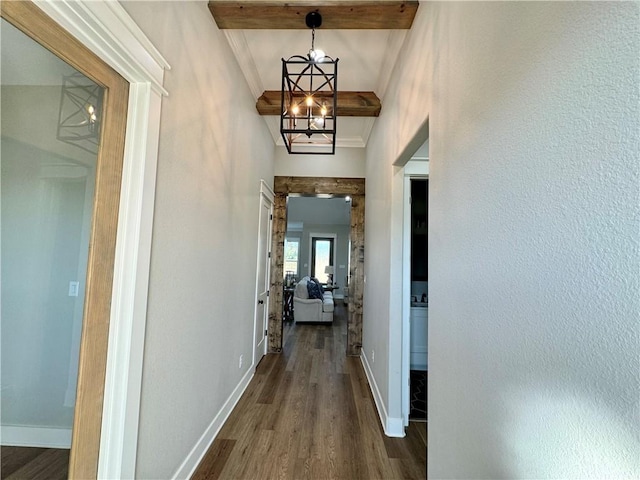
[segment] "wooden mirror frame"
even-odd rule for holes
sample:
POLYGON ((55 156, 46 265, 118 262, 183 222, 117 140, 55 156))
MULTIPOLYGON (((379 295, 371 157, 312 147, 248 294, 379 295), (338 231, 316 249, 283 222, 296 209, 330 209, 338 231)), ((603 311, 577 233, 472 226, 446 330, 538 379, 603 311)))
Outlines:
POLYGON ((104 394, 116 240, 128 105, 129 83, 113 69, 71 35, 30 1, 5 1, 0 3, 0 16, 31 38, 105 89, 104 94, 101 138, 96 167, 96 179, 89 247, 86 290, 81 338, 76 399, 69 469, 69 478, 91 479, 97 477, 104 394))
POLYGON ((364 279, 364 234, 365 178, 297 177, 275 176, 274 181, 274 191, 275 195, 273 221, 271 267, 271 290, 269 312, 269 353, 282 353, 283 331, 283 283, 284 243, 287 225, 286 216, 287 195, 294 194, 310 196, 317 195, 351 196, 351 221, 350 230, 351 250, 347 337, 347 355, 359 357, 362 344, 363 301, 364 279))

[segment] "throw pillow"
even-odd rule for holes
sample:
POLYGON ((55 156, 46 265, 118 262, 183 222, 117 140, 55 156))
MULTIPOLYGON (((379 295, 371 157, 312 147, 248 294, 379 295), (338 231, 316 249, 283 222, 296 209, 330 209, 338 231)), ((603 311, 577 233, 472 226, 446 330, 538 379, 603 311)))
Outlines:
POLYGON ((310 299, 323 299, 323 295, 322 288, 318 286, 320 285, 312 280, 308 281, 307 280, 307 285, 308 295, 310 299))

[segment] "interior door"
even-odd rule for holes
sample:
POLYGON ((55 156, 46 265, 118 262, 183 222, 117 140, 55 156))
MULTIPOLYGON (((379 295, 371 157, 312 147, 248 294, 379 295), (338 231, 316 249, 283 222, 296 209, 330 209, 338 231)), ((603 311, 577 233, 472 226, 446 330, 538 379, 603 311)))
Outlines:
POLYGON ((254 352, 254 365, 256 365, 265 354, 267 347, 267 336, 269 305, 270 271, 270 260, 269 249, 271 241, 273 203, 271 199, 262 192, 260 204, 259 231, 257 285, 257 293, 255 315, 254 352))

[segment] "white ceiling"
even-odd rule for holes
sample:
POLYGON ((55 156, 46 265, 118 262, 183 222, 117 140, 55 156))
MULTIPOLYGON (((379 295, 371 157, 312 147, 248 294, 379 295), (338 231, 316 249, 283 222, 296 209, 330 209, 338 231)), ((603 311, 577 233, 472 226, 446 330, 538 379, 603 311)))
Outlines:
MULTIPOLYGON (((373 91, 382 101, 382 107, 384 111, 384 96, 388 82, 408 30, 326 30, 321 28, 316 30, 315 47, 323 50, 328 56, 339 59, 338 66, 338 91, 373 91)), ((306 56, 311 46, 311 31, 303 24, 301 30, 223 30, 256 100, 266 90, 281 90, 282 59, 295 55, 306 56)), ((337 147, 365 147, 376 117, 339 117, 337 123, 338 133, 336 143, 337 147)), ((283 145, 279 130, 279 116, 263 116, 275 142, 279 145, 283 145)))

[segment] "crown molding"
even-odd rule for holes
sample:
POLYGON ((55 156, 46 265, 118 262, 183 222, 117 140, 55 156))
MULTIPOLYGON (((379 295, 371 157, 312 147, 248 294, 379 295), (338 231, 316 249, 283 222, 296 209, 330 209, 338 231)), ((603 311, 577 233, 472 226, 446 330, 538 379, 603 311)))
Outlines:
POLYGON ((374 117, 370 117, 365 119, 363 123, 363 127, 361 136, 361 140, 364 147, 367 144, 374 125, 375 123, 375 119, 374 117))
POLYGON ((406 38, 407 32, 403 30, 396 30, 388 32, 386 47, 384 51, 384 55, 376 85, 376 91, 380 99, 384 99, 391 75, 395 70, 396 63, 397 63, 400 56, 400 52, 406 38))
POLYGON ((163 86, 165 70, 171 69, 169 64, 124 9, 118 2, 82 2, 66 0, 34 0, 36 5, 81 42, 90 48, 129 82, 148 81, 155 92, 165 96, 169 94, 163 86), (122 45, 131 46, 128 50, 122 45))
POLYGON ((264 90, 262 82, 250 49, 247 42, 246 37, 242 31, 236 30, 224 30, 224 34, 246 80, 254 98, 259 98, 264 90))

